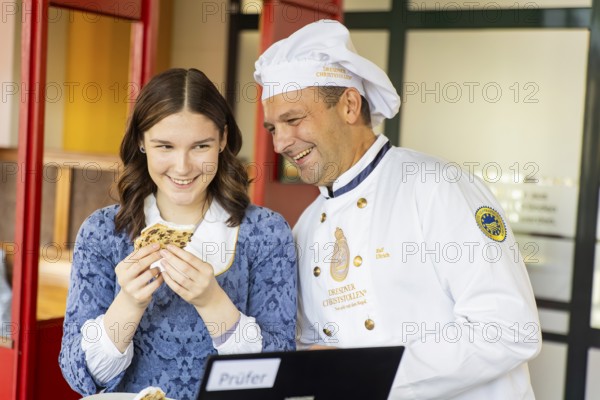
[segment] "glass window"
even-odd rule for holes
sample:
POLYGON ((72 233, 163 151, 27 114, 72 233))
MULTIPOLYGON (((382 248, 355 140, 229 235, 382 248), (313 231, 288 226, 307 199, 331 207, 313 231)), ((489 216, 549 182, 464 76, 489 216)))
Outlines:
MULTIPOLYGON (((392 0, 343 0, 343 10, 346 12, 357 12, 362 11, 366 12, 373 11, 387 11, 391 10, 392 4, 392 0)), ((240 12, 246 14, 258 14, 262 13, 263 4, 263 0, 242 0, 240 7, 240 12)), ((293 6, 293 4, 286 4, 279 2, 281 3, 275 3, 276 13, 278 5, 283 15, 287 15, 291 18, 296 15, 291 9, 287 10, 285 9, 293 6)), ((217 7, 215 2, 215 6, 207 5, 203 6, 209 11, 213 13, 212 9, 217 7)))
MULTIPOLYGON (((385 30, 350 30, 352 41, 358 53, 374 63, 382 69, 387 72, 388 68, 389 38, 389 31, 385 30)), ((382 133, 385 128, 385 122, 374 128, 375 133, 382 133)))
POLYGON ((550 332, 560 334, 567 334, 569 329, 568 330, 569 322, 569 313, 564 311, 553 310, 547 309, 541 309, 538 311, 540 320, 541 326, 542 331, 546 332, 550 332))
POLYGON ((569 302, 571 298, 571 292, 574 250, 574 241, 569 239, 550 238, 532 235, 521 235, 515 235, 519 249, 527 268, 535 295, 539 298, 560 301, 569 302))
POLYGON ((402 89, 401 142, 404 146, 442 157, 481 177, 499 200, 515 233, 520 234, 521 250, 530 272, 533 286, 538 297, 569 302, 572 268, 583 121, 589 31, 582 29, 511 30, 479 30, 421 31, 408 33, 404 85, 402 89))
POLYGON ((588 363, 587 370, 586 389, 586 393, 585 400, 594 400, 600 398, 600 381, 597 376, 600 376, 600 349, 590 349, 588 352, 588 363))
POLYGON ((496 12, 501 9, 534 9, 592 7, 592 0, 538 0, 534 1, 522 0, 518 1, 514 0, 485 0, 469 2, 458 2, 454 0, 409 0, 407 4, 408 8, 415 11, 433 10, 452 11, 459 11, 463 10, 466 12, 473 9, 483 9, 492 12, 496 12))
POLYGON ((540 353, 536 358, 529 362, 530 378, 536 398, 547 400, 563 400, 566 372, 567 345, 546 341, 543 345, 540 353))
POLYGON ((593 286, 591 318, 591 327, 595 328, 600 329, 600 242, 597 242, 595 249, 595 265, 593 279, 593 286))
POLYGON ((257 107, 260 100, 260 96, 259 85, 255 82, 253 77, 254 71, 254 66, 259 54, 259 41, 260 39, 258 31, 242 31, 239 36, 239 47, 236 83, 235 115, 238 125, 242 131, 243 139, 243 145, 238 156, 245 162, 254 162, 254 148, 257 111, 257 107))
POLYGON ((240 12, 244 14, 261 14, 262 12, 263 5, 263 1, 261 0, 242 0, 240 6, 240 12))
POLYGON ((343 0, 343 7, 345 12, 352 12, 363 11, 367 12, 372 11, 387 11, 391 10, 392 6, 392 0, 343 0))
MULTIPOLYGON (((598 214, 596 232, 596 238, 597 242, 595 248, 595 258, 593 280, 593 291, 592 295, 591 316, 591 327, 598 329, 600 329, 600 211, 598 214)), ((600 203, 599 205, 599 212, 600 210, 600 203)))

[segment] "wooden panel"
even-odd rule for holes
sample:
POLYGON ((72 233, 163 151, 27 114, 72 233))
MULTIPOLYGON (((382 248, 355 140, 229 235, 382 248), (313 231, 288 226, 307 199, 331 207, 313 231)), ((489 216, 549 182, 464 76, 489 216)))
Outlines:
MULTIPOLYGON (((45 246, 51 246, 55 243, 61 246, 73 242, 80 225, 87 216, 96 209, 116 202, 116 193, 113 199, 109 194, 111 187, 116 183, 122 167, 118 157, 114 156, 51 150, 44 153, 44 169, 42 187, 42 200, 40 239, 40 247, 43 251, 45 246)), ((0 148, 0 184, 2 188, 0 192, 0 220, 14 222, 0 225, 0 247, 7 253, 14 253, 17 249, 14 242, 14 229, 16 198, 16 183, 24 173, 24 169, 18 166, 16 149, 0 148)))
POLYGON ((155 73, 163 72, 171 67, 171 42, 173 34, 172 33, 172 25, 174 10, 173 12, 174 5, 173 1, 169 0, 167 1, 160 1, 160 9, 159 11, 160 15, 158 27, 155 73))
POLYGON ((10 252, 14 242, 15 215, 16 201, 16 185, 19 173, 16 161, 6 162, 0 159, 0 169, 1 173, 0 184, 1 189, 0 192, 0 221, 4 221, 0 226, 0 241, 2 249, 6 252, 10 252))
POLYGON ((132 26, 138 23, 104 16, 91 18, 78 13, 67 26, 67 34, 64 81, 72 83, 72 96, 68 101, 64 100, 64 117, 61 148, 72 151, 118 154, 120 144, 127 121, 128 106, 136 98, 140 87, 129 82, 128 71, 129 53, 130 49, 129 42, 132 26))
POLYGON ((63 286, 57 285, 45 284, 41 275, 40 280, 37 305, 37 320, 40 321, 56 318, 64 318, 66 307, 66 301, 68 292, 68 288, 63 286))
POLYGON ((56 183, 56 192, 54 212, 54 217, 53 242, 60 244, 67 243, 68 239, 69 221, 69 211, 71 203, 72 172, 72 168, 60 167, 57 168, 60 178, 56 183))
POLYGON ((63 8, 77 10, 97 14, 117 17, 132 20, 140 20, 142 15, 141 4, 142 0, 129 0, 125 1, 113 0, 50 0, 50 5, 63 8))
MULTIPOLYGON (((85 153, 79 152, 52 150, 48 149, 43 153, 43 164, 54 164, 63 167, 76 167, 83 168, 90 164, 97 165, 100 169, 113 171, 121 167, 119 156, 105 154, 85 153)), ((17 149, 13 148, 0 148, 0 161, 13 162, 17 162, 17 149)), ((22 174, 23 170, 17 171, 22 174)))
POLYGON ((40 238, 39 247, 42 248, 52 244, 53 240, 54 228, 56 219, 55 218, 57 180, 59 179, 58 173, 59 169, 51 165, 45 165, 43 168, 42 195, 40 232, 40 238))
POLYGON ((87 169, 75 169, 73 172, 73 188, 71 200, 72 206, 69 211, 69 218, 70 223, 69 232, 67 237, 69 242, 73 243, 80 226, 87 217, 93 212, 99 208, 116 203, 117 194, 116 189, 111 191, 116 184, 118 177, 114 171, 103 171, 98 169, 91 168, 87 169))

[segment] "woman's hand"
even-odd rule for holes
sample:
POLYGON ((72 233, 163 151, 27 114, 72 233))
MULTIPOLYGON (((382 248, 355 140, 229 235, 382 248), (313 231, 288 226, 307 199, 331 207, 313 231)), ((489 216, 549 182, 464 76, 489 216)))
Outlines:
POLYGON ((116 266, 115 270, 118 282, 121 287, 121 293, 127 300, 131 304, 141 309, 145 309, 151 301, 153 293, 160 287, 164 280, 157 268, 150 269, 150 265, 161 258, 159 251, 161 245, 157 244, 151 244, 135 251, 128 256, 116 266))
POLYGON ((171 289, 187 302, 193 305, 207 327, 211 337, 217 338, 232 327, 240 318, 240 313, 227 294, 220 286, 215 277, 213 267, 189 252, 172 245, 168 245, 166 250, 161 250, 160 253, 165 260, 160 261, 165 268, 163 274, 164 280, 171 289))
POLYGON ((163 258, 162 264, 165 268, 164 279, 169 287, 187 302, 198 308, 203 308, 209 305, 218 297, 222 294, 222 290, 217 281, 214 275, 214 271, 211 265, 205 262, 194 255, 173 245, 168 245, 166 250, 161 250, 160 253, 163 258))

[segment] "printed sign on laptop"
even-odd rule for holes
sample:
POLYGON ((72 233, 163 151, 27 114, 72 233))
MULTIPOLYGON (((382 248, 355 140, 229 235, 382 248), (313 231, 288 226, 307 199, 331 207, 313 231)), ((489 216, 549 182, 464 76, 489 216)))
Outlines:
POLYGON ((232 360, 217 360, 213 363, 206 387, 206 391, 216 391, 267 388, 272 388, 275 381, 281 360, 280 358, 274 358, 270 359, 232 360))

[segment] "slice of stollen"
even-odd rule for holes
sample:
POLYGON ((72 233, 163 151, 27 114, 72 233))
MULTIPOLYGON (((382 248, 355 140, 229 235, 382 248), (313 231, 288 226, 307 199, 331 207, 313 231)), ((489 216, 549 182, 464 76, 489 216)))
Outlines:
POLYGON ((194 232, 192 229, 186 230, 175 229, 160 223, 157 223, 142 230, 141 234, 134 241, 135 250, 153 243, 159 243, 163 249, 169 244, 175 245, 182 249, 189 243, 194 232))
POLYGON ((138 395, 132 400, 162 400, 166 399, 166 395, 164 391, 163 391, 158 387, 153 387, 151 386, 144 389, 138 393, 138 395))

